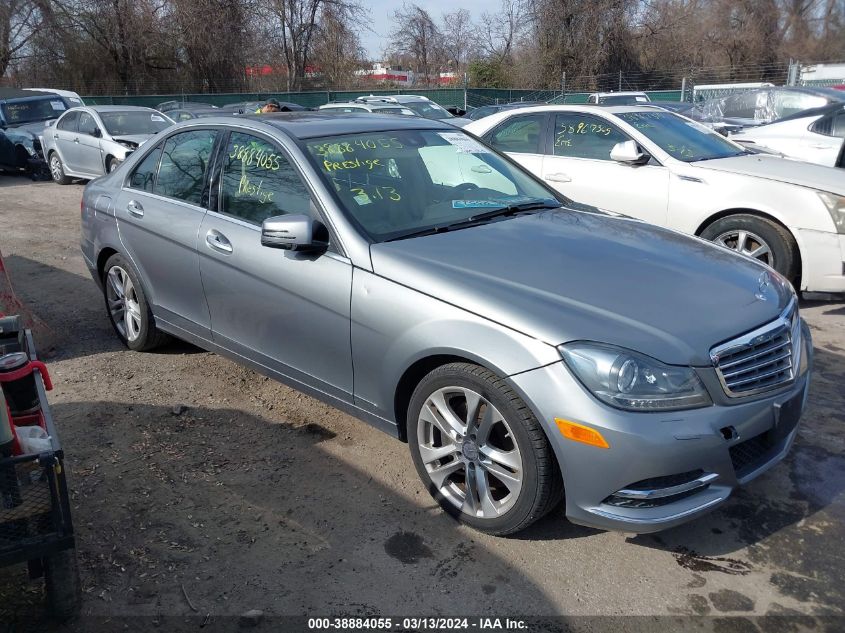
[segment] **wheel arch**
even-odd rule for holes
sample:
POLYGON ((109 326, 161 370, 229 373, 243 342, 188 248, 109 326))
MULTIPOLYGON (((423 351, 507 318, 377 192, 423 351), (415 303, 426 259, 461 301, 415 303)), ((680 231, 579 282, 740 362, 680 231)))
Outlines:
POLYGON ((797 277, 799 281, 799 288, 801 278, 803 257, 804 255, 800 241, 793 231, 782 221, 776 216, 770 213, 756 209, 744 207, 739 207, 721 210, 712 214, 702 221, 694 233, 694 235, 700 237, 704 230, 717 221, 733 215, 749 215, 758 217, 762 219, 768 220, 778 225, 782 228, 789 234, 793 241, 798 255, 798 264, 797 277))
POLYGON ((402 441, 407 443, 407 411, 413 393, 419 383, 427 374, 441 366, 453 363, 468 363, 477 365, 495 373, 504 378, 504 374, 495 367, 468 354, 459 351, 431 353, 416 360, 405 369, 397 384, 394 394, 394 418, 397 424, 398 438, 402 441))
POLYGON ((105 265, 109 258, 120 252, 111 247, 104 247, 98 255, 96 264, 97 268, 98 278, 102 283, 105 272, 105 265))

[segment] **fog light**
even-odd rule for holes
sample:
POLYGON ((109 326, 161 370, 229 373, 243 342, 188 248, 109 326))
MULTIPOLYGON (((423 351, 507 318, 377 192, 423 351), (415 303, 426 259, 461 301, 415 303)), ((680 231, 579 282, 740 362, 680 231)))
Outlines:
POLYGON ((578 442, 601 448, 608 449, 609 445, 599 432, 589 427, 562 419, 556 418, 555 421, 561 434, 568 439, 578 442))

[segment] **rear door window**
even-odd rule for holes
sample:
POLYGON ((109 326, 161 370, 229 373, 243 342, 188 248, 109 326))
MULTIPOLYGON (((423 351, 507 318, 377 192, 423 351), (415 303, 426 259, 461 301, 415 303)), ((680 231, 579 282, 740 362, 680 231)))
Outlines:
POLYGON ((540 147, 542 132, 546 116, 545 114, 535 114, 516 117, 509 119, 493 130, 489 137, 489 143, 497 149, 504 152, 525 153, 532 153, 536 154, 541 152, 540 147))
POLYGON ((200 206, 208 166, 217 132, 213 130, 197 130, 175 134, 167 139, 164 145, 158 174, 154 188, 154 193, 200 206))
POLYGON ((163 148, 159 145, 145 157, 135 169, 129 179, 128 186, 133 189, 140 190, 152 193, 154 188, 156 174, 163 148))
POLYGON ((70 112, 59 120, 55 127, 59 130, 73 132, 77 131, 77 124, 79 117, 79 112, 70 112))

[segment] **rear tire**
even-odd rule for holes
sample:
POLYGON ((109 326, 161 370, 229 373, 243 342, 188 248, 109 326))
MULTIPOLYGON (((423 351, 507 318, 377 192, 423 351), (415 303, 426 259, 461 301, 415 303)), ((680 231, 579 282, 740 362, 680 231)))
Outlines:
POLYGON ((157 329, 154 318, 136 270, 132 264, 120 254, 115 254, 108 259, 104 267, 103 280, 103 292, 108 316, 116 334, 127 347, 134 351, 150 351, 169 341, 169 336, 157 329))
POLYGON ((496 374, 480 366, 467 363, 452 363, 435 369, 422 379, 412 395, 408 410, 407 435, 412 458, 418 473, 431 494, 448 514, 480 531, 495 535, 508 535, 524 529, 546 514, 561 501, 563 491, 562 480, 556 457, 538 421, 522 399, 496 374))
POLYGON ((796 243, 787 229, 769 219, 749 214, 736 214, 719 219, 708 226, 701 232, 701 237, 715 242, 720 245, 740 252, 770 266, 793 283, 797 281, 800 259, 796 243))

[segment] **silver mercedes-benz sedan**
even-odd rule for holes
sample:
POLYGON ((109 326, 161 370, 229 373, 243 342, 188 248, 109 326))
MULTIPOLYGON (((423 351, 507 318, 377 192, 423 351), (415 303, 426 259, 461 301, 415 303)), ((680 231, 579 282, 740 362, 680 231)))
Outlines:
POLYGON ((82 250, 118 337, 133 351, 150 350, 173 336, 227 356, 361 418, 408 443, 416 470, 445 511, 485 533, 508 534, 526 528, 565 498, 566 514, 573 523, 643 533, 677 525, 718 507, 734 490, 780 461, 791 447, 806 399, 813 352, 809 332, 799 316, 795 292, 783 278, 760 263, 704 241, 571 202, 474 137, 438 121, 377 115, 328 115, 312 112, 230 118, 209 118, 179 124, 137 150, 116 171, 87 185, 82 204, 82 250))
POLYGON ((53 179, 57 184, 69 184, 73 178, 92 179, 112 171, 133 151, 141 144, 174 123, 169 117, 151 108, 128 106, 88 106, 73 108, 64 113, 55 123, 51 122, 42 133, 43 152, 53 179))

